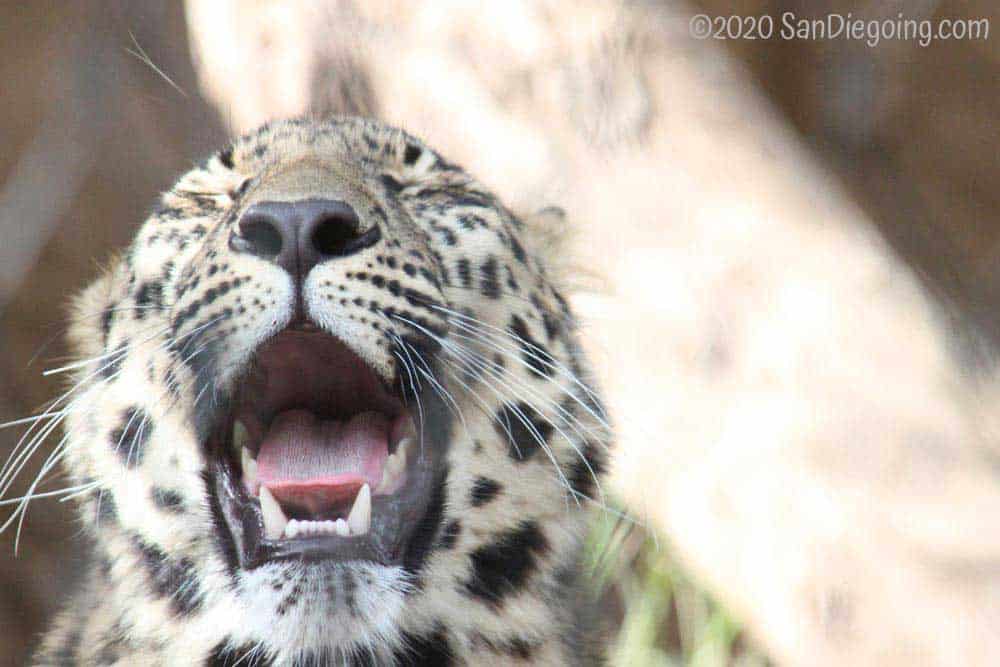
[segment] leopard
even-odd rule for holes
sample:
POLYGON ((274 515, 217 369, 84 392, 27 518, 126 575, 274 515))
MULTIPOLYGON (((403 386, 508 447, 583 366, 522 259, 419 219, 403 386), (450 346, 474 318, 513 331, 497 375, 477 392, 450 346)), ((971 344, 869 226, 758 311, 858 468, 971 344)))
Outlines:
POLYGON ((35 665, 603 665, 601 605, 590 587, 586 547, 588 526, 601 505, 613 434, 567 294, 572 277, 553 229, 566 223, 559 215, 514 213, 480 181, 408 132, 371 119, 337 115, 272 121, 201 161, 162 194, 132 240, 72 302, 68 335, 74 358, 62 368, 70 388, 37 419, 17 452, 39 447, 52 432, 63 433, 42 471, 62 470, 69 481, 77 520, 91 554, 32 657, 35 665))

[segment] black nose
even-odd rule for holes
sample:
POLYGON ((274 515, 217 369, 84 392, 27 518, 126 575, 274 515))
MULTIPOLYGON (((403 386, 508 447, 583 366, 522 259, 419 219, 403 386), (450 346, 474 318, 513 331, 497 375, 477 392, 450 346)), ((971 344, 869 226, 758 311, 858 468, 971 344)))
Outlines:
POLYGON ((350 255, 372 245, 380 239, 380 232, 377 224, 364 232, 360 231, 361 223, 354 209, 344 201, 328 200, 307 200, 296 202, 261 202, 252 205, 244 212, 230 238, 230 247, 237 252, 246 252, 276 263, 301 281, 315 265, 328 259, 350 255))

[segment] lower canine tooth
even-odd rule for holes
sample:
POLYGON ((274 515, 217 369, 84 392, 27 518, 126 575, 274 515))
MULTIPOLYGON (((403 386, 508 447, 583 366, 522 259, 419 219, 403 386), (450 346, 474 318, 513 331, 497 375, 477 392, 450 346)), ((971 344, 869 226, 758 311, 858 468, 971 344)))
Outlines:
POLYGON ((232 439, 233 446, 237 451, 243 449, 247 444, 249 440, 248 430, 241 421, 238 420, 233 422, 232 439))
POLYGON ((366 482, 361 488, 357 495, 352 508, 347 519, 347 523, 351 534, 356 535, 367 534, 370 526, 371 510, 371 491, 369 486, 366 482))
POLYGON ((259 494, 260 503, 263 519, 265 533, 266 539, 277 539, 282 536, 288 523, 288 519, 284 514, 280 506, 266 486, 261 486, 259 494))
POLYGON ((401 439, 398 445, 395 453, 399 459, 400 463, 400 468, 404 467, 407 459, 407 451, 408 447, 412 442, 412 438, 406 437, 401 439))

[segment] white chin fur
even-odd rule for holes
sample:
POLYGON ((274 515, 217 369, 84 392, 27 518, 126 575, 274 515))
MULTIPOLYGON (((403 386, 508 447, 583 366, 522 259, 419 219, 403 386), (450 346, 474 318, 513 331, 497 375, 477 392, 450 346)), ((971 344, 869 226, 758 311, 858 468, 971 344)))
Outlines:
POLYGON ((377 654, 396 643, 405 594, 411 587, 402 568, 360 563, 273 563, 241 574, 237 606, 246 611, 231 633, 241 643, 262 643, 280 664, 302 651, 338 651, 349 654, 374 650, 377 654), (354 576, 353 602, 348 604, 344 582, 344 576, 354 576), (299 590, 292 601, 286 602, 297 586, 299 590), (282 582, 281 590, 274 590, 274 582, 282 582), (277 612, 283 605, 284 613, 277 612))

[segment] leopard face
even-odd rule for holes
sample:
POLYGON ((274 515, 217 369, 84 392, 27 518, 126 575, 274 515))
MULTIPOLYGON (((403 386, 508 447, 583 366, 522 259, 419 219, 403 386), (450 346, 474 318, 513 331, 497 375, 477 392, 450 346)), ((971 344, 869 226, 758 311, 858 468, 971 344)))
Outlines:
POLYGON ((79 354, 73 386, 64 398, 66 436, 57 452, 79 490, 81 520, 94 537, 96 557, 84 591, 62 612, 39 654, 84 664, 145 659, 160 664, 582 664, 578 587, 581 540, 591 502, 599 496, 609 432, 599 400, 590 385, 569 308, 550 275, 529 224, 506 209, 488 190, 414 137, 370 120, 277 122, 243 138, 179 179, 113 267, 77 299, 71 338, 79 354))

